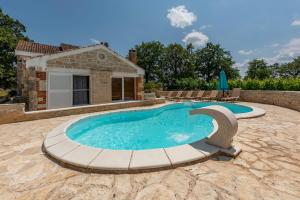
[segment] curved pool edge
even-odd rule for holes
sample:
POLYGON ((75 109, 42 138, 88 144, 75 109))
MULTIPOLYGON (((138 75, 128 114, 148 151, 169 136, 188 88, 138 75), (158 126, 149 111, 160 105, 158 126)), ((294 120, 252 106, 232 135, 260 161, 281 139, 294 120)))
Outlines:
MULTIPOLYGON (((144 150, 118 150, 104 149, 87 146, 78 143, 70 139, 66 134, 66 132, 69 126, 78 121, 85 118, 108 113, 151 109, 169 105, 168 103, 163 105, 159 105, 151 106, 151 108, 140 108, 104 112, 85 115, 71 120, 57 127, 48 133, 43 143, 43 150, 48 156, 65 165, 69 165, 73 168, 84 170, 101 171, 130 171, 166 168, 174 167, 183 164, 198 161, 205 160, 219 153, 230 154, 231 149, 225 150, 215 146, 206 143, 206 138, 190 144, 186 144, 172 147, 144 150)), ((266 111, 249 105, 253 109, 250 113, 235 114, 238 119, 250 118, 264 115, 266 111)), ((213 120, 214 129, 210 135, 217 130, 217 125, 213 120)), ((242 150, 236 149, 234 156, 242 150)))

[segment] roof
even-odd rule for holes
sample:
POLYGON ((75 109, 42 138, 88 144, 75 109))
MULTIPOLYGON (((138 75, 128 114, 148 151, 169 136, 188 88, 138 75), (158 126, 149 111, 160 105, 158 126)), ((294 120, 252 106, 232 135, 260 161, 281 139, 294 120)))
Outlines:
POLYGON ((26 61, 26 65, 27 67, 34 66, 38 66, 43 68, 43 69, 47 68, 47 61, 49 60, 67 56, 79 54, 84 52, 93 51, 91 50, 101 49, 105 50, 109 53, 113 54, 124 62, 128 64, 132 67, 136 69, 137 69, 138 74, 143 75, 144 75, 145 72, 144 69, 138 66, 132 62, 115 52, 109 48, 102 44, 98 44, 90 46, 74 49, 70 49, 65 51, 61 51, 51 54, 46 55, 42 55, 36 56, 26 61))
POLYGON ((79 49, 81 47, 73 45, 63 43, 59 46, 57 46, 47 45, 33 42, 23 41, 25 40, 20 40, 17 45, 16 50, 17 51, 21 51, 34 53, 47 54, 53 54, 61 52, 75 49, 79 49))

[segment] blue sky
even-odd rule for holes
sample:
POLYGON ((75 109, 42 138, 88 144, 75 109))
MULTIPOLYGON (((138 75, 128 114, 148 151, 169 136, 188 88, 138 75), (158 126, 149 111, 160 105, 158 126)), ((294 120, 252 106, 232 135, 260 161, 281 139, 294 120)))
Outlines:
POLYGON ((248 60, 254 58, 264 58, 269 62, 285 62, 300 54, 300 0, 209 0, 171 1, 153 0, 149 1, 141 0, 112 0, 108 1, 92 0, 53 0, 49 1, 29 0, 0 0, 0 7, 8 14, 20 20, 27 28, 27 35, 37 42, 56 45, 62 42, 81 45, 88 45, 98 41, 108 41, 111 47, 123 55, 127 54, 128 49, 143 41, 158 40, 166 44, 176 42, 183 44, 187 42, 193 42, 196 46, 201 47, 208 41, 218 43, 231 52, 236 62, 235 66, 240 68, 243 74, 248 60))

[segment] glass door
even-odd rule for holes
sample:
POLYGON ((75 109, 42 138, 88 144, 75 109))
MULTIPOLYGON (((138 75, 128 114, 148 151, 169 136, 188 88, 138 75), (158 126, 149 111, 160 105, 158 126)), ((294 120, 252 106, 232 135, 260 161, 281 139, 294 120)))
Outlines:
POLYGON ((112 78, 112 101, 115 101, 122 100, 122 78, 112 78))
POLYGON ((128 77, 124 77, 124 100, 134 100, 135 98, 135 93, 134 78, 128 77))
POLYGON ((89 104, 89 76, 85 76, 73 75, 73 104, 74 106, 79 105, 85 105, 89 104))

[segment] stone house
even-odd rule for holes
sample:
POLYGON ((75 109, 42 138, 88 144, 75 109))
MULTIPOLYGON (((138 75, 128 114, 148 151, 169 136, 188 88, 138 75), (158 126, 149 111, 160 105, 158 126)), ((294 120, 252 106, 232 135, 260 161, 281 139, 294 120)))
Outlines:
POLYGON ((106 43, 102 43, 97 45, 82 47, 66 44, 62 44, 59 46, 53 46, 24 41, 20 41, 17 46, 15 53, 17 57, 17 83, 19 95, 27 98, 27 110, 32 111, 77 106, 81 105, 110 103, 115 101, 138 100, 143 100, 143 82, 144 70, 136 65, 136 51, 132 49, 129 52, 129 58, 126 59, 110 49, 106 43))

